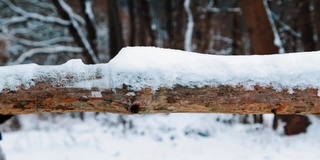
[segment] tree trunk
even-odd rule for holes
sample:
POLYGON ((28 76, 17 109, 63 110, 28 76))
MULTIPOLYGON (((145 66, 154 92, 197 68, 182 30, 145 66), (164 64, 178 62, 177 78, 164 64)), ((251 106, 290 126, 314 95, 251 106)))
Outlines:
POLYGON ((109 33, 110 39, 109 37, 110 59, 111 59, 117 55, 117 54, 121 49, 124 45, 122 34, 122 25, 120 19, 118 7, 117 2, 116 0, 108 0, 108 10, 109 16, 108 14, 109 26, 109 33))
POLYGON ((173 33, 168 33, 170 37, 170 48, 175 49, 179 49, 183 50, 184 48, 184 41, 185 35, 184 37, 185 32, 186 18, 186 14, 184 10, 184 0, 175 0, 173 6, 171 18, 172 18, 171 29, 169 30, 173 33))
POLYGON ((314 0, 314 20, 316 28, 317 36, 318 40, 317 43, 318 41, 317 45, 317 49, 320 50, 320 17, 319 19, 320 15, 320 1, 318 0, 314 0))
POLYGON ((268 17, 266 10, 263 3, 263 0, 240 0, 239 3, 241 9, 248 29, 251 43, 251 49, 253 54, 271 54, 278 53, 278 48, 274 43, 274 34, 270 23, 268 17))
POLYGON ((134 41, 133 45, 140 46, 155 46, 156 39, 156 35, 154 31, 152 29, 152 22, 151 13, 150 9, 149 2, 145 0, 135 0, 137 1, 128 2, 129 8, 129 12, 134 14, 129 16, 131 16, 131 33, 129 33, 133 36, 129 39, 134 39, 134 41))
MULTIPOLYGON (((244 55, 244 46, 242 38, 243 36, 242 29, 243 31, 243 25, 242 21, 243 17, 241 14, 242 13, 235 12, 233 13, 232 14, 233 18, 232 35, 233 42, 232 43, 232 55, 244 55)), ((238 2, 234 2, 236 3, 235 7, 239 6, 237 5, 238 2)))
POLYGON ((201 53, 209 53, 209 51, 211 48, 209 46, 213 36, 212 27, 212 21, 211 23, 212 17, 212 13, 207 11, 208 12, 205 12, 198 9, 200 8, 204 8, 199 1, 192 1, 190 7, 192 11, 194 22, 193 35, 192 39, 193 43, 191 43, 195 45, 195 51, 201 53))
MULTIPOLYGON (((310 7, 310 1, 308 0, 298 0, 297 5, 298 10, 299 8, 298 21, 298 27, 301 33, 301 38, 303 45, 304 51, 314 51, 316 48, 315 43, 313 37, 313 29, 311 21, 311 15, 309 7, 310 7)), ((315 18, 318 19, 319 17, 315 18)))
POLYGON ((129 23, 130 28, 129 31, 129 46, 134 46, 135 44, 135 39, 136 35, 135 30, 136 27, 135 22, 136 21, 135 18, 136 17, 135 14, 135 9, 134 11, 135 5, 133 4, 135 4, 133 0, 127 0, 128 5, 129 19, 130 22, 129 23))

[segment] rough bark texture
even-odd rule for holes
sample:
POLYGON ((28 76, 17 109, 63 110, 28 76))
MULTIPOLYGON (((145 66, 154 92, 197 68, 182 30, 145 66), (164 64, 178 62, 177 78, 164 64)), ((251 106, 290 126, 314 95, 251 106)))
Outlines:
POLYGON ((125 87, 116 91, 106 90, 92 90, 73 88, 61 88, 51 87, 50 84, 40 83, 35 86, 28 89, 21 89, 17 91, 3 91, 0 95, 0 114, 19 114, 49 112, 81 112, 85 111, 94 112, 101 112, 122 113, 126 114, 135 113, 175 113, 179 112, 190 113, 238 113, 242 114, 265 113, 272 113, 275 109, 278 114, 320 114, 320 97, 317 97, 317 89, 295 90, 295 94, 289 94, 287 91, 277 92, 271 88, 255 87, 254 91, 248 91, 241 87, 233 87, 227 86, 198 88, 176 87, 172 89, 162 88, 155 92, 147 89, 136 91, 132 94, 127 93, 132 92, 125 87), (100 97, 95 96, 97 92, 101 93, 100 97))

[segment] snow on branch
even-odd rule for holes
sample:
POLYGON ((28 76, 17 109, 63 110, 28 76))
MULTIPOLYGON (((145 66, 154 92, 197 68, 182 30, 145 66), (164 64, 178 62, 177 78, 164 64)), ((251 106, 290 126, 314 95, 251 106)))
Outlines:
POLYGON ((13 11, 19 14, 24 17, 25 17, 29 19, 34 19, 39 20, 44 22, 55 23, 62 25, 69 25, 70 23, 70 22, 57 17, 48 16, 44 16, 40 14, 36 13, 31 13, 24 10, 20 8, 15 5, 9 0, 0 0, 4 3, 13 11))
POLYGON ((34 0, 30 0, 26 2, 30 3, 31 3, 31 4, 40 8, 46 9, 47 10, 51 10, 53 13, 55 10, 54 4, 53 6, 52 3, 40 2, 42 1, 34 0))
POLYGON ((69 37, 58 37, 47 40, 39 41, 34 41, 20 38, 16 37, 14 37, 11 39, 18 43, 29 46, 36 47, 43 47, 56 44, 58 43, 62 43, 73 42, 73 38, 69 37))
POLYGON ((272 30, 274 34, 274 44, 279 47, 279 53, 283 54, 284 52, 285 54, 285 51, 279 34, 277 28, 273 19, 272 13, 269 7, 267 0, 263 0, 263 3, 268 17, 272 30))
POLYGON ((233 43, 233 39, 231 38, 219 35, 213 35, 212 40, 216 40, 226 42, 224 43, 232 44, 233 43))
POLYGON ((79 47, 62 46, 58 45, 52 45, 50 46, 41 48, 37 48, 31 49, 30 50, 25 52, 20 55, 18 59, 17 59, 13 62, 10 63, 10 65, 20 64, 25 60, 30 57, 31 57, 36 54, 44 54, 59 53, 64 52, 79 53, 83 52, 83 49, 79 47))
POLYGON ((184 7, 187 14, 187 26, 185 34, 185 41, 184 43, 185 47, 184 47, 186 51, 190 51, 194 50, 192 48, 192 37, 194 25, 194 22, 192 12, 190 6, 190 0, 185 0, 184 3, 184 7))
POLYGON ((17 23, 24 22, 28 20, 29 19, 23 16, 19 16, 21 17, 15 17, 0 19, 0 25, 1 27, 8 26, 8 25, 17 23))
POLYGON ((288 32, 292 35, 296 37, 296 38, 300 38, 301 36, 301 34, 295 31, 289 26, 281 20, 279 16, 272 12, 270 13, 272 13, 272 17, 283 27, 281 28, 288 32))
POLYGON ((158 113, 181 112, 222 113, 269 113, 276 112, 280 114, 320 114, 320 95, 318 90, 320 86, 320 56, 319 52, 314 52, 276 55, 252 56, 221 56, 207 55, 175 50, 150 47, 128 47, 121 50, 116 57, 106 64, 86 65, 79 60, 72 60, 63 65, 53 66, 41 66, 33 64, 0 67, 0 110, 0 114, 10 114, 52 112, 78 112, 83 111, 125 113, 158 113))
POLYGON ((92 9, 92 5, 93 5, 91 0, 86 0, 85 3, 85 14, 88 15, 89 18, 91 22, 94 22, 95 20, 94 15, 92 9))
POLYGON ((241 11, 242 10, 238 7, 232 8, 221 8, 213 7, 210 7, 206 8, 202 8, 200 9, 204 12, 211 12, 216 13, 225 12, 229 12, 233 13, 232 12, 236 13, 240 13, 241 11))

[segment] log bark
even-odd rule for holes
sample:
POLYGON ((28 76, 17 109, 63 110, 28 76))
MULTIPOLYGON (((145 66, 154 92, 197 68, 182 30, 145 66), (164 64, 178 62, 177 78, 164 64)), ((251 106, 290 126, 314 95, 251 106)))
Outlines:
POLYGON ((315 89, 295 90, 295 93, 290 94, 286 91, 278 92, 271 88, 265 88, 256 86, 254 90, 249 91, 242 87, 221 86, 215 87, 191 88, 180 86, 170 89, 164 88, 154 91, 147 89, 136 91, 130 91, 125 86, 120 89, 107 89, 103 90, 93 89, 65 88, 53 87, 50 83, 42 82, 28 89, 20 89, 16 91, 3 91, 0 95, 0 114, 20 114, 50 112, 104 112, 128 114, 135 113, 143 114, 150 113, 226 113, 253 114, 271 113, 275 111, 279 114, 320 114, 320 97, 316 95, 318 91, 315 89))

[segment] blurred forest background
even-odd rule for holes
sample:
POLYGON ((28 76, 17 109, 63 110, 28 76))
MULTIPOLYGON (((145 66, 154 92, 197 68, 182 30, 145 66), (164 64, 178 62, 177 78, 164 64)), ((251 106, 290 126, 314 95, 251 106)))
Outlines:
MULTIPOLYGON (((184 50, 215 55, 277 54, 316 50, 320 49, 320 1, 316 0, 77 0, 0 0, 0 65, 12 65, 28 63, 36 63, 42 65, 53 65, 65 63, 68 59, 81 58, 86 64, 106 63, 115 56, 122 47, 129 46, 153 46, 184 50)), ((280 115, 274 119, 273 128, 277 128, 279 118, 286 122, 285 134, 290 135, 305 132, 310 122, 306 116, 280 115)), ((263 115, 235 115, 233 119, 244 124, 263 123, 263 115)), ((19 116, 15 116, 6 126, 4 130, 20 130, 19 116)), ((118 124, 128 125, 125 115, 119 115, 118 124)), ((65 114, 74 118, 85 119, 83 113, 65 114)), ((38 115, 39 120, 47 120, 49 116, 54 116, 58 114, 38 115)), ((95 113, 99 115, 104 113, 95 113)))

